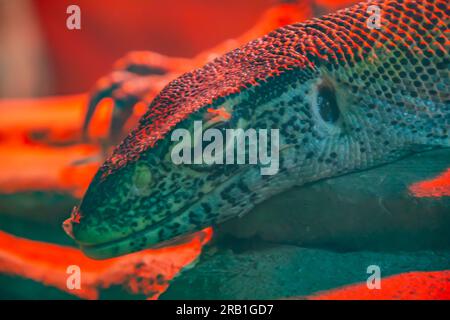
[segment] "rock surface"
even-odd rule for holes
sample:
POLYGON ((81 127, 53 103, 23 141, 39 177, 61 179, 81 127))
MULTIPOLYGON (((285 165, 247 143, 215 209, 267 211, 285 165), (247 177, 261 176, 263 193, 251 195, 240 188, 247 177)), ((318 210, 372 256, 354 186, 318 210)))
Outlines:
POLYGON ((370 275, 366 272, 369 265, 379 265, 382 278, 391 275, 412 271, 426 271, 450 269, 450 251, 429 251, 393 253, 361 252, 355 252, 341 253, 322 250, 301 248, 294 246, 277 246, 259 250, 253 250, 243 253, 234 253, 230 250, 223 250, 211 255, 207 252, 194 268, 185 271, 173 281, 166 292, 162 295, 160 299, 274 299, 290 297, 308 296, 317 292, 331 289, 355 283, 365 282, 370 275))

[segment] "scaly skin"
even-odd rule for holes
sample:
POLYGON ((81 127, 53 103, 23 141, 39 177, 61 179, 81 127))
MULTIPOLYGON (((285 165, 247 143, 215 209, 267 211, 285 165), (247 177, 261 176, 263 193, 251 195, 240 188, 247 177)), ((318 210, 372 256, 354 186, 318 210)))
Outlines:
POLYGON ((97 258, 105 258, 139 250, 248 212, 258 203, 290 188, 391 162, 416 152, 439 147, 450 147, 449 56, 449 12, 447 1, 389 1, 363 3, 321 18, 281 28, 172 81, 153 101, 137 127, 130 133, 98 171, 79 207, 65 225, 87 255, 97 258), (280 171, 274 176, 261 176, 259 165, 175 165, 170 161, 171 133, 176 128, 192 129, 194 120, 207 120, 212 117, 208 110, 223 108, 232 115, 229 120, 218 117, 216 125, 232 128, 272 128, 280 130, 280 171), (366 8, 374 3, 382 9, 381 29, 368 29, 366 22, 370 15, 366 8))

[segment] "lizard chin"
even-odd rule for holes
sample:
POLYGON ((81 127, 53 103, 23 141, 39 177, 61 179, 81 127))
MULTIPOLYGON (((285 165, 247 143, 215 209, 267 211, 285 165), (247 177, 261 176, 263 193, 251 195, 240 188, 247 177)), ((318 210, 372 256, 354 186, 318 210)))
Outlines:
POLYGON ((106 259, 132 253, 146 249, 154 249, 181 244, 190 241, 195 233, 202 228, 194 230, 190 229, 183 230, 177 234, 171 234, 166 237, 162 237, 161 234, 165 227, 184 215, 192 207, 199 203, 202 200, 198 200, 184 206, 184 207, 156 223, 150 225, 145 228, 122 237, 106 241, 91 242, 87 243, 79 240, 73 232, 67 232, 66 221, 64 225, 65 231, 79 244, 80 248, 86 256, 95 259, 106 259))
POLYGON ((129 235, 125 237, 110 241, 97 244, 87 244, 79 243, 81 249, 84 253, 87 256, 94 259, 107 259, 139 251, 145 249, 153 249, 180 244, 188 241, 192 238, 192 234, 182 235, 178 236, 165 241, 160 241, 159 235, 160 227, 171 218, 167 216, 167 218, 154 225, 148 227, 142 230, 129 235))

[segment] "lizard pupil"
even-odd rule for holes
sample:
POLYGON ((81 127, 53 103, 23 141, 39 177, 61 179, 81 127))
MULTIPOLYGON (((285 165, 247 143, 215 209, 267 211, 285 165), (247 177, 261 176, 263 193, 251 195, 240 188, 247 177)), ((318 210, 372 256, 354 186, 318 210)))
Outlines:
POLYGON ((318 110, 320 115, 324 121, 328 123, 333 124, 339 119, 340 111, 336 99, 335 91, 333 87, 328 85, 323 85, 318 87, 317 104, 318 110))

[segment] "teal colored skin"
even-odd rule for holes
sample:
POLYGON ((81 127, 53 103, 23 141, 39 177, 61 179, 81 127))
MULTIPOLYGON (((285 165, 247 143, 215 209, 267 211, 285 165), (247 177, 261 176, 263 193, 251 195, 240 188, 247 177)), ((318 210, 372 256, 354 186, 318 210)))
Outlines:
POLYGON ((386 13, 381 29, 369 30, 366 25, 368 4, 361 4, 336 14, 279 29, 200 68, 182 76, 168 85, 153 102, 136 130, 132 131, 96 175, 74 216, 81 219, 71 225, 72 235, 87 255, 96 258, 106 258, 141 250, 248 213, 258 204, 295 187, 379 166, 425 150, 450 147, 449 59, 447 34, 449 19, 444 11, 445 1, 407 1, 401 5, 391 0, 374 2, 386 13), (262 176, 260 165, 174 165, 170 156, 174 143, 169 139, 174 129, 185 128, 192 132, 194 121, 203 121, 216 128, 280 129, 280 169, 276 175, 262 176), (226 110, 232 118, 211 120, 209 109, 226 110), (421 23, 416 22, 415 15, 437 18, 438 23, 431 30, 424 17, 421 23), (398 26, 405 28, 404 43, 389 40, 399 31, 398 26), (406 22, 400 22, 396 11, 406 13, 406 22))
POLYGON ((218 243, 235 238, 252 242, 256 240, 274 244, 293 244, 305 247, 326 248, 341 251, 367 250, 380 251, 450 249, 450 179, 445 178, 450 172, 450 149, 440 149, 413 155, 392 163, 374 168, 316 182, 312 184, 293 188, 258 205, 242 218, 232 219, 217 227, 215 233, 218 243))

